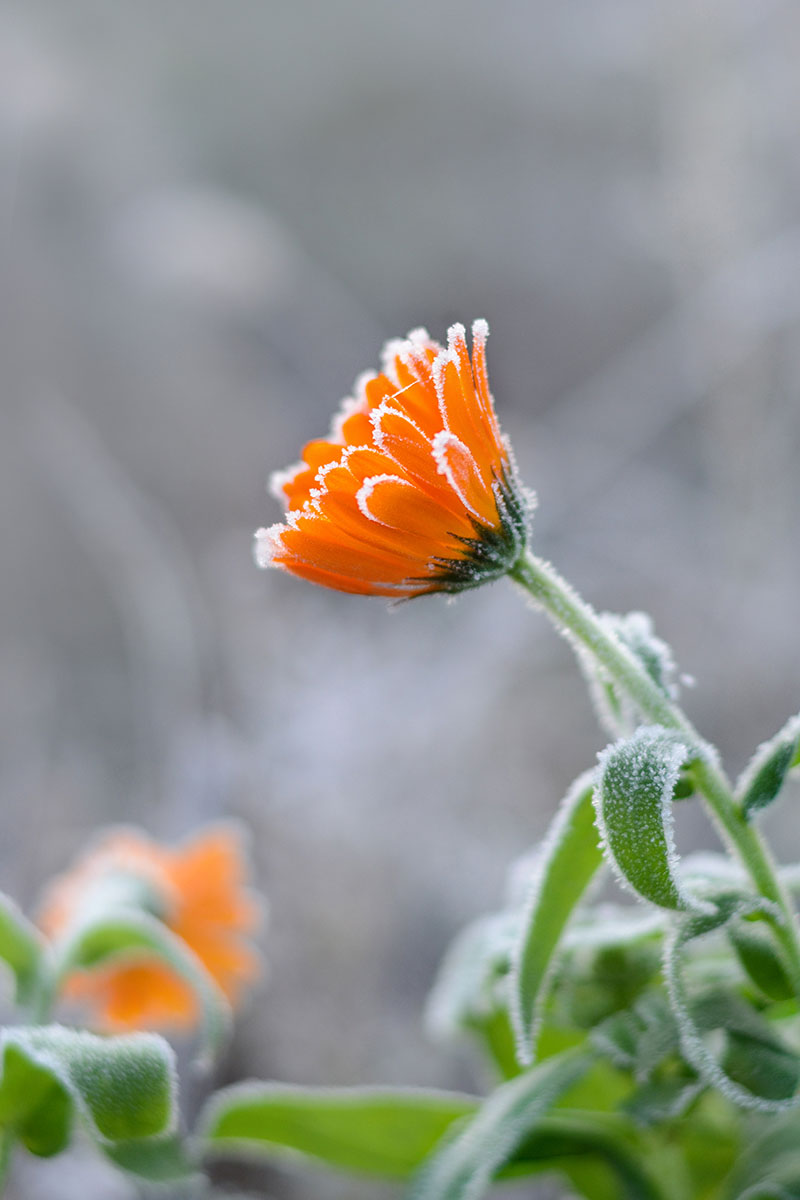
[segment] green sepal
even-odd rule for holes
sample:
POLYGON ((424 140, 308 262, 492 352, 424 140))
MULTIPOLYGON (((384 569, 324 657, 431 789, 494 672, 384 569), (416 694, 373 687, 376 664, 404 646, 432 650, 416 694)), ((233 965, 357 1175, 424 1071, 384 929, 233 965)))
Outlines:
POLYGON ((164 1039, 152 1034, 132 1034, 108 1039, 58 1026, 18 1027, 4 1030, 0 1044, 3 1074, 0 1080, 0 1120, 32 1153, 47 1157, 62 1151, 69 1142, 74 1117, 77 1113, 95 1140, 107 1148, 118 1142, 160 1137, 172 1130, 176 1118, 174 1054, 164 1039))
POLYGON ((424 1165, 412 1182, 406 1200, 476 1200, 484 1194, 495 1177, 511 1162, 522 1145, 535 1131, 538 1123, 561 1096, 584 1075, 591 1065, 591 1056, 580 1052, 569 1053, 548 1059, 495 1090, 471 1119, 454 1129, 424 1165))
POLYGON ((687 891, 679 876, 672 827, 672 802, 682 767, 690 757, 689 749, 677 734, 659 726, 642 726, 632 737, 616 742, 602 753, 595 796, 596 815, 605 853, 622 884, 649 901, 666 909, 703 911, 706 906, 687 891))
POLYGON ((594 772, 587 772, 577 779, 563 801, 542 847, 535 878, 522 923, 514 946, 510 980, 510 1008, 520 1062, 529 1063, 533 1060, 536 1034, 548 981, 559 942, 576 905, 602 863, 602 853, 594 821, 594 772))
POLYGON ((200 1066, 208 1066, 221 1049, 229 1032, 231 1020, 230 1007, 219 986, 187 944, 156 918, 141 910, 130 908, 112 911, 101 917, 94 917, 71 929, 61 943, 55 947, 56 961, 56 987, 75 969, 90 970, 116 960, 144 961, 155 958, 169 967, 190 985, 198 999, 201 1015, 200 1066))
POLYGON ((736 792, 743 814, 749 819, 772 803, 779 795, 789 771, 800 762, 800 714, 797 714, 771 739, 760 746, 737 782, 736 792))
POLYGON ((479 1102, 475 1096, 421 1089, 357 1088, 302 1088, 276 1083, 251 1082, 232 1086, 213 1095, 200 1117, 197 1137, 200 1150, 210 1156, 265 1158, 295 1157, 353 1172, 402 1179, 412 1175, 454 1123, 473 1115, 479 1102))
POLYGON ((0 958, 12 971, 15 983, 15 999, 17 1004, 23 1006, 30 1005, 35 999, 45 965, 45 942, 41 934, 7 895, 0 893, 0 958))

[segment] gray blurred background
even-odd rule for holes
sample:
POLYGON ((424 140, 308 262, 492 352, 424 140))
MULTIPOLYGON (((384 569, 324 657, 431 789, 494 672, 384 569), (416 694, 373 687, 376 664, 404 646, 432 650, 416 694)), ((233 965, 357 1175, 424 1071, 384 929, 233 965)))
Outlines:
MULTIPOLYGON (((270 897, 269 976, 244 1013, 221 1079, 253 1074, 306 1083, 409 1083, 478 1088, 484 1082, 468 1053, 428 1045, 419 1017, 442 949, 462 922, 500 902, 506 864, 540 836, 561 794, 604 744, 567 647, 505 582, 447 603, 437 598, 399 606, 337 595, 252 566, 251 531, 280 517, 264 479, 327 428, 332 410, 387 338, 422 323, 441 339, 450 321, 489 318, 489 370, 502 422, 539 502, 534 541, 600 609, 647 608, 696 684, 687 706, 735 771, 799 704, 800 456, 800 10, 794 0, 506 0, 436 4, 322 0, 5 0, 0 5, 0 788, 1 886, 27 905, 101 822, 133 821, 173 838, 220 814, 240 814, 252 828, 256 877, 270 897)), ((18 1196, 126 1198, 129 1187, 83 1159, 17 1171, 18 1196)), ((394 1194, 375 1186, 279 1171, 238 1177, 256 1194, 298 1200, 341 1200, 394 1194)), ((777 817, 784 856, 800 854, 800 833, 790 805, 777 817)), ((688 820, 686 842, 713 845, 702 822, 688 820)))

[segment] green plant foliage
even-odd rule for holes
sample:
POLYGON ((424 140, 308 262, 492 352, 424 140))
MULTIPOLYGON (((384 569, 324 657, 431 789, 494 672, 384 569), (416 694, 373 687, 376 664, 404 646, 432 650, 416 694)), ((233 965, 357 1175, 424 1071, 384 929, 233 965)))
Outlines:
POLYGON ((542 848, 541 857, 521 928, 513 951, 513 967, 510 982, 511 1011, 520 1060, 529 1064, 533 1058, 537 1023, 541 1015, 541 1005, 555 952, 572 912, 602 862, 602 854, 594 821, 593 795, 595 774, 589 771, 576 781, 565 798, 542 848))
POLYGON ((597 819, 605 851, 621 882, 640 896, 668 910, 702 909, 702 903, 686 891, 677 870, 677 858, 672 833, 672 805, 674 792, 682 767, 689 757, 689 750, 677 734, 657 726, 641 727, 631 738, 618 741, 600 755, 600 768, 595 796, 597 819))
POLYGON ((175 1099, 174 1055, 164 1040, 151 1034, 134 1034, 108 1039, 57 1026, 21 1027, 4 1030, 0 1047, 3 1071, 0 1081, 0 1122, 33 1153, 47 1157, 63 1150, 68 1142, 75 1113, 93 1137, 106 1148, 116 1143, 161 1137, 172 1129, 176 1118, 175 1099))
POLYGON ((483 1195, 494 1177, 513 1160, 516 1153, 557 1099, 585 1074, 592 1061, 586 1054, 568 1053, 549 1059, 496 1089, 469 1122, 455 1130, 424 1166, 412 1182, 407 1200, 474 1200, 483 1195))
POLYGON ((684 960, 686 947, 697 938, 722 930, 730 921, 769 910, 764 903, 721 897, 716 914, 703 917, 684 916, 678 923, 666 946, 665 967, 670 999, 678 1024, 683 1055, 708 1086, 716 1087, 726 1098, 742 1108, 776 1112, 799 1105, 800 1057, 777 1033, 772 1025, 732 986, 706 986, 693 993, 688 986, 684 960), (722 1055, 714 1054, 708 1035, 713 1033, 723 1039, 722 1055))
POLYGON ((45 943, 39 931, 28 921, 10 898, 0 892, 0 958, 12 971, 15 982, 15 1000, 20 1005, 29 1005, 33 1000, 39 987, 40 977, 45 965, 45 943))
POLYGON ((71 931, 63 944, 57 948, 57 979, 62 980, 75 968, 89 969, 104 965, 115 959, 140 959, 144 956, 159 959, 189 983, 198 998, 202 1015, 200 1050, 201 1064, 209 1065, 224 1043, 229 1031, 231 1019, 230 1006, 216 982, 190 948, 161 922, 141 910, 129 908, 110 912, 81 924, 71 931))
POLYGON ((763 920, 732 918, 727 927, 727 933, 742 966, 750 978, 765 996, 775 1000, 788 1000, 794 997, 794 989, 780 948, 775 939, 771 929, 763 920))
POLYGON ((790 719, 774 737, 760 746, 737 783, 736 793, 743 812, 749 819, 770 805, 779 795, 790 770, 800 762, 800 713, 790 719))
POLYGON ((273 1158, 289 1154, 345 1170, 402 1179, 414 1172, 453 1124, 473 1114, 479 1101, 467 1095, 419 1089, 338 1088, 322 1089, 300 1088, 276 1083, 245 1083, 216 1093, 199 1120, 198 1144, 206 1154, 273 1158))

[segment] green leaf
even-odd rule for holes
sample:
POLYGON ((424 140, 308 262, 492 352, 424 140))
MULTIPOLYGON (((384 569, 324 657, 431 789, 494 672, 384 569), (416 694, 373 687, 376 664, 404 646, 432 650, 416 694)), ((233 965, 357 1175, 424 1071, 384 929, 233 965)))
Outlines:
POLYGON ((495 1176, 508 1164, 558 1098, 588 1070, 592 1059, 587 1055, 568 1052, 561 1056, 549 1059, 499 1087, 485 1102, 474 1117, 447 1137, 412 1182, 407 1200, 476 1200, 485 1193, 495 1176))
POLYGON ((174 1055, 165 1040, 151 1034, 133 1034, 107 1039, 57 1026, 41 1027, 17 1027, 3 1031, 0 1051, 4 1071, 0 1080, 0 1124, 10 1126, 31 1152, 47 1156, 61 1151, 69 1140, 73 1111, 77 1111, 95 1138, 103 1144, 160 1136, 170 1131, 175 1121, 174 1055))
POLYGON ((565 1176, 580 1189, 580 1194, 595 1197, 602 1196, 608 1200, 661 1200, 661 1192, 643 1164, 637 1147, 633 1144, 627 1122, 609 1114, 562 1109, 541 1118, 531 1136, 525 1139, 508 1165, 497 1174, 500 1180, 544 1172, 555 1172, 565 1176), (608 1178, 601 1178, 602 1167, 607 1169, 608 1178))
POLYGON ((738 994, 718 988, 709 990, 696 997, 691 997, 687 988, 683 962, 686 946, 694 939, 722 928, 733 919, 766 913, 775 915, 767 901, 747 901, 730 897, 720 902, 716 914, 700 917, 686 916, 677 923, 665 946, 665 974, 672 1007, 677 1019, 683 1056, 706 1082, 733 1103, 747 1109, 776 1112, 800 1105, 797 1085, 800 1080, 800 1059, 774 1032, 768 1023, 738 994), (725 1055, 722 1063, 715 1057, 704 1034, 717 1030, 724 1031, 725 1055))
POLYGON ((252 1083, 239 1084, 216 1093, 208 1103, 199 1121, 199 1141, 205 1153, 273 1158, 289 1153, 345 1170, 395 1178, 406 1178, 418 1167, 453 1124, 474 1113, 479 1101, 463 1094, 411 1089, 345 1088, 308 1089, 275 1083, 252 1083))
POLYGON ((197 1174, 199 1169, 189 1158, 179 1137, 172 1135, 163 1138, 123 1141, 104 1147, 105 1154, 117 1167, 148 1181, 162 1183, 180 1181, 197 1174))
POLYGON ((736 792, 744 815, 749 819, 772 803, 780 792, 790 769, 800 763, 800 714, 797 714, 771 739, 760 746, 737 783, 736 792))
POLYGON ((600 755, 600 771, 595 797, 597 820, 606 854, 622 883, 640 896, 664 908, 682 910, 701 910, 706 906, 686 891, 677 872, 677 857, 673 837, 671 804, 682 766, 689 756, 689 750, 675 733, 657 726, 639 728, 631 738, 618 741, 600 755))
POLYGON ((771 1117, 760 1136, 749 1139, 725 1182, 722 1200, 752 1200, 770 1197, 800 1197, 800 1122, 796 1114, 788 1114, 780 1117, 771 1117))
POLYGON ((516 1035, 520 1061, 528 1063, 533 1060, 535 1038, 548 978, 559 941, 573 911, 603 859, 594 822, 593 794, 594 772, 587 772, 574 783, 556 815, 542 849, 541 858, 521 929, 514 948, 510 990, 511 1015, 516 1035))
POLYGON ((504 911, 479 918, 461 931, 448 948, 430 994, 426 1010, 426 1026, 435 1037, 448 1037, 490 1017, 497 1007, 497 982, 505 979, 509 971, 511 955, 521 920, 520 913, 504 911))
POLYGON ((642 995, 631 1008, 614 1015, 598 1026, 591 1035, 592 1043, 617 1066, 632 1073, 639 1082, 649 1080, 656 1068, 668 1058, 677 1054, 680 1047, 680 1037, 677 1023, 666 996, 661 990, 653 990, 642 995))
POLYGON ((224 995, 201 961, 182 940, 161 922, 146 912, 130 908, 111 912, 101 917, 91 919, 74 929, 59 950, 57 977, 61 981, 75 968, 91 969, 118 958, 141 960, 142 956, 156 958, 171 968, 191 986, 199 1000, 202 1017, 200 1048, 201 1066, 209 1065, 224 1043, 230 1028, 230 1007, 224 995))
POLYGON ((794 997, 795 991, 780 949, 769 926, 762 922, 733 919, 728 928, 728 935, 743 967, 750 978, 767 997, 777 1000, 787 1000, 794 997))
POLYGON ((41 934, 24 916, 12 900, 0 892, 0 960, 4 961, 13 973, 15 979, 16 1001, 19 1005, 29 1005, 34 998, 38 987, 40 974, 43 969, 45 944, 41 934))

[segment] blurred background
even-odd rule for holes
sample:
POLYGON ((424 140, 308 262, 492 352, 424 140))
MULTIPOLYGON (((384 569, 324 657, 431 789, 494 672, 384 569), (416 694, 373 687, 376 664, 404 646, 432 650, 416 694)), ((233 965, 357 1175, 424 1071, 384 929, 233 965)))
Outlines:
MULTIPOLYGON (((422 323, 439 339, 453 320, 489 319, 489 371, 501 419, 539 503, 534 541, 600 609, 646 608, 696 683, 686 704, 735 772, 799 705, 800 513, 800 10, 793 0, 504 0, 450 4, 251 0, 4 0, 0 5, 0 863, 3 888, 31 906, 42 882, 81 849, 98 822, 141 822, 156 836, 177 837, 224 813, 251 826, 256 877, 269 896, 268 979, 246 1009, 220 1079, 256 1075, 306 1083, 408 1083, 479 1088, 483 1081, 463 1048, 431 1049, 420 1020, 426 994, 447 941, 468 918, 500 904, 507 863, 537 840, 571 780, 604 745, 567 646, 503 582, 448 603, 436 597, 388 609, 383 601, 339 596, 252 565, 252 530, 280 518, 264 480, 322 432, 359 371, 376 366, 382 340, 422 323)), ((130 1186, 83 1157, 17 1172, 18 1196, 128 1198, 130 1186)), ((240 1185, 278 1200, 350 1200, 394 1194, 377 1186, 278 1171, 238 1175, 240 1185)), ((789 806, 776 816, 784 856, 800 855, 800 831, 789 806)), ((690 816, 683 831, 686 845, 713 846, 705 824, 690 816)))

